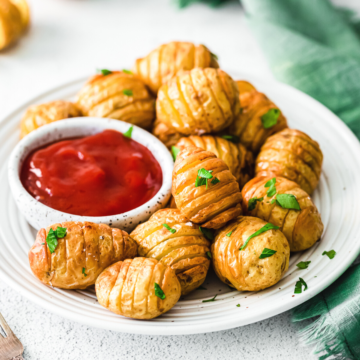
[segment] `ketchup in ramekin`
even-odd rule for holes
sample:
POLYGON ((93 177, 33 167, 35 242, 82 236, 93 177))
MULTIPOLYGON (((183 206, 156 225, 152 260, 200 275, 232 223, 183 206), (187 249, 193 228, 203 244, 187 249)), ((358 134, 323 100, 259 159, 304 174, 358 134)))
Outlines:
POLYGON ((33 197, 42 203, 54 209, 71 214, 85 216, 106 216, 124 213, 140 206, 155 196, 162 184, 162 171, 158 162, 147 148, 135 141, 114 130, 106 130, 98 134, 81 138, 60 141, 34 151, 28 156, 23 164, 20 175, 22 184, 33 197))

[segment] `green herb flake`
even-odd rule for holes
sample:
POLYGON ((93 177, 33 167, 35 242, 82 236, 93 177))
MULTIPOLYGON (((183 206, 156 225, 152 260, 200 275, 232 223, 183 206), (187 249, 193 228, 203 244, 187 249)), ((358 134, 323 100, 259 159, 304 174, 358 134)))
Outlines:
POLYGON ((233 231, 231 231, 225 235, 228 237, 230 237, 233 231))
POLYGON ((312 262, 310 261, 302 261, 296 264, 296 265, 299 269, 303 270, 301 269, 307 269, 309 265, 312 262))
POLYGON ((199 229, 208 240, 214 240, 214 234, 212 230, 210 229, 204 228, 200 226, 199 229))
POLYGON ((209 250, 208 252, 207 250, 206 255, 208 258, 209 259, 211 260, 212 258, 211 252, 209 250))
POLYGON ((261 117, 262 124, 265 129, 268 129, 272 127, 277 124, 278 119, 280 115, 280 110, 275 108, 272 108, 265 114, 261 117))
POLYGON ((132 71, 125 69, 123 69, 122 72, 124 72, 124 73, 132 75, 133 74, 132 71))
POLYGON ((259 255, 259 259, 261 259, 265 258, 270 257, 276 253, 277 251, 271 249, 265 248, 264 248, 260 256, 259 255))
POLYGON ((280 206, 285 209, 301 210, 300 206, 295 196, 291 194, 277 194, 276 199, 276 204, 280 206))
POLYGON ((238 143, 240 142, 240 138, 238 136, 234 135, 222 135, 221 137, 224 139, 237 144, 238 143))
POLYGON ((257 231, 248 237, 244 244, 243 244, 239 250, 243 250, 251 239, 261 234, 262 233, 272 229, 279 229, 279 227, 274 225, 270 223, 268 223, 265 225, 257 231))
POLYGON ((171 151, 174 161, 176 161, 177 156, 180 151, 180 149, 174 146, 172 146, 171 149, 171 151))
POLYGON ((210 302, 215 301, 216 296, 217 298, 217 293, 213 298, 206 300, 201 301, 204 303, 206 302, 210 302))
POLYGON ((238 304, 235 306, 239 307, 242 305, 238 304))
POLYGON ((100 71, 103 76, 106 76, 112 74, 112 71, 111 71, 107 69, 101 69, 100 71))
POLYGON ((219 60, 217 55, 211 52, 210 51, 211 56, 216 60, 218 61, 219 60))
POLYGON ((123 134, 124 136, 130 138, 132 137, 133 126, 132 126, 124 133, 123 134))
POLYGON ((308 287, 305 281, 304 281, 300 276, 299 281, 296 282, 295 287, 294 293, 297 294, 303 293, 302 292, 302 286, 304 286, 304 290, 305 292, 308 288, 308 287))
POLYGON ((248 211, 251 211, 255 209, 257 202, 259 202, 263 201, 264 198, 263 197, 259 198, 258 199, 255 195, 255 197, 250 199, 248 203, 248 211))
POLYGON ((85 272, 86 270, 83 266, 82 271, 82 273, 86 278, 87 274, 85 272))
POLYGON ((214 171, 213 170, 209 170, 209 171, 203 168, 202 168, 198 170, 198 174, 196 179, 195 182, 195 187, 206 185, 206 189, 208 188, 208 184, 207 180, 213 178, 213 175, 210 174, 214 171))
POLYGON ((272 199, 270 203, 273 204, 276 202, 276 199, 272 199))
POLYGON ((57 227, 57 228, 55 231, 51 228, 46 238, 46 242, 49 248, 50 252, 50 253, 54 253, 55 250, 58 244, 58 243, 57 239, 65 237, 67 228, 57 227))
POLYGON ((165 223, 161 225, 164 227, 173 234, 176 233, 176 229, 171 228, 170 226, 165 223))
POLYGON ((211 182, 214 186, 215 185, 221 181, 217 178, 213 178, 215 179, 211 180, 211 182))
POLYGON ((199 290, 207 290, 205 287, 201 286, 200 286, 196 289, 199 290))
POLYGON ((267 183, 263 186, 266 188, 270 188, 267 191, 267 196, 270 197, 274 196, 276 193, 276 189, 275 182, 276 184, 276 179, 275 177, 266 182, 267 183))
POLYGON ((154 284, 155 294, 158 297, 163 300, 166 298, 166 297, 163 291, 159 285, 159 284, 155 282, 154 284))
POLYGON ((41 243, 41 245, 45 245, 45 243, 41 243))
POLYGON ((58 239, 60 238, 64 238, 66 234, 67 230, 66 228, 58 227, 57 228, 55 232, 58 239))
POLYGON ((333 259, 335 257, 336 253, 336 251, 335 250, 332 250, 328 251, 324 251, 322 254, 323 256, 326 255, 330 258, 328 259, 333 259))
POLYGON ((129 96, 133 96, 133 91, 129 89, 125 89, 122 91, 124 95, 129 96))

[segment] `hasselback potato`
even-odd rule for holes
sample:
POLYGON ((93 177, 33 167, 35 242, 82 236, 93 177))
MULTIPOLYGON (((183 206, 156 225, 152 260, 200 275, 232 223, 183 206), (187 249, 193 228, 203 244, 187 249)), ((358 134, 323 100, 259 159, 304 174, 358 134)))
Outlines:
POLYGON ((94 75, 78 94, 77 104, 85 116, 103 117, 122 120, 149 130, 155 117, 155 101, 144 83, 136 76, 128 72, 120 71, 116 71, 102 70, 102 74, 94 75))
POLYGON ((139 255, 150 258, 154 258, 171 267, 177 275, 181 285, 181 294, 185 295, 201 285, 204 281, 211 262, 206 254, 210 252, 210 243, 205 237, 197 225, 193 224, 176 209, 162 209, 153 214, 148 221, 137 226, 135 230, 131 233, 131 237, 136 241, 139 247, 139 255))
POLYGON ((21 121, 21 135, 21 139, 32 131, 44 125, 60 120, 75 117, 82 116, 81 112, 77 106, 71 102, 60 100, 51 102, 32 106, 28 108, 21 121))
POLYGON ((218 64, 216 60, 216 55, 212 54, 204 45, 195 45, 189 42, 169 42, 171 43, 164 44, 155 49, 143 58, 137 59, 133 68, 133 72, 139 76, 152 91, 155 95, 156 94, 161 85, 169 81, 179 70, 190 70, 196 67, 203 68, 209 67, 218 68, 218 64))
POLYGON ((191 221, 204 227, 217 229, 225 225, 225 223, 241 214, 241 196, 238 183, 223 160, 217 158, 214 153, 195 147, 185 147, 177 156, 173 172, 172 194, 175 200, 177 207, 183 215, 191 221))
POLYGON ((272 178, 270 175, 263 177, 257 177, 248 182, 242 190, 243 202, 243 210, 246 214, 260 218, 273 224, 279 227, 288 240, 291 251, 301 251, 310 248, 321 237, 324 227, 319 213, 315 205, 308 194, 296 183, 281 177, 272 178), (267 193, 270 189, 269 182, 273 183, 275 194, 267 193))
POLYGON ((157 119, 156 119, 153 126, 152 133, 155 136, 169 148, 169 149, 179 141, 183 136, 183 135, 178 132, 167 124, 161 122, 157 119))
POLYGON ((117 262, 110 266, 101 273, 96 282, 95 288, 97 297, 100 304, 114 313, 128 317, 138 319, 151 319, 161 315, 171 309, 179 299, 181 291, 179 282, 174 271, 168 266, 154 259, 138 257, 133 260, 129 259, 117 262))
POLYGON ((247 241, 249 237, 264 227, 267 223, 259 218, 243 216, 232 221, 218 232, 212 246, 212 254, 214 270, 220 279, 225 283, 235 288, 239 291, 258 291, 269 287, 277 283, 288 269, 290 252, 288 241, 280 230, 272 229, 263 232, 247 241), (270 250, 274 252, 271 256, 263 257, 264 250, 268 255, 270 250), (241 250, 246 242, 248 244, 241 250))
POLYGON ((31 269, 35 276, 44 284, 66 289, 84 289, 89 286, 94 284, 99 274, 108 266, 117 261, 135 257, 137 254, 137 244, 126 232, 119 229, 111 228, 107 225, 88 222, 64 222, 53 225, 46 229, 40 229, 37 235, 35 242, 29 252, 29 261, 31 269), (60 236, 58 228, 60 228, 61 235, 60 236))
POLYGON ((256 175, 282 176, 299 184, 301 188, 311 195, 318 184, 321 172, 323 157, 319 144, 304 133, 298 130, 292 129, 286 129, 267 139, 257 157, 256 162, 255 171, 256 175))
POLYGON ((240 110, 240 104, 237 86, 230 76, 220 69, 208 68, 196 68, 190 71, 182 71, 159 89, 156 107, 157 119, 168 126, 185 135, 201 135, 207 133, 217 132, 222 130, 229 126, 238 115, 240 110))

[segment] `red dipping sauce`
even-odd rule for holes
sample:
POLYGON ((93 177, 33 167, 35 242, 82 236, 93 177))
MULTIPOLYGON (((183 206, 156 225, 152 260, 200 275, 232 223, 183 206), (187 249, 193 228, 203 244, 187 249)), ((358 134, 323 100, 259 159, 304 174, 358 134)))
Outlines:
POLYGON ((75 215, 92 216, 104 216, 120 214, 136 208, 153 198, 162 185, 162 171, 158 162, 147 148, 135 141, 124 136, 119 132, 111 130, 106 130, 101 133, 83 138, 66 140, 55 143, 34 151, 28 156, 23 164, 20 175, 22 184, 33 197, 42 203, 54 209, 75 215))

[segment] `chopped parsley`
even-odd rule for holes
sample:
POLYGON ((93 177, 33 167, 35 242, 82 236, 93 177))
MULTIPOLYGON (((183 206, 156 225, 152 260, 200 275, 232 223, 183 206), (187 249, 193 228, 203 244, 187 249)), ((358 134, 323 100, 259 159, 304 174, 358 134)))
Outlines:
POLYGON ((272 127, 277 124, 278 119, 280 114, 280 110, 275 108, 272 108, 265 114, 261 117, 262 124, 265 129, 268 129, 272 127))
POLYGON ((264 248, 260 256, 259 255, 259 259, 261 259, 265 258, 270 257, 276 253, 277 251, 271 249, 265 248, 264 248))
POLYGON ((257 201, 258 202, 263 201, 264 198, 263 197, 259 198, 258 199, 255 195, 255 197, 250 199, 248 203, 248 211, 251 211, 255 209, 257 201))
POLYGON ((280 206, 285 209, 301 210, 300 206, 295 196, 291 194, 277 194, 276 199, 276 204, 280 206))
POLYGON ((263 186, 266 188, 270 188, 267 191, 267 196, 270 197, 274 196, 276 193, 276 189, 275 182, 276 184, 276 179, 275 177, 266 182, 267 183, 263 186))
POLYGON ((332 250, 328 251, 324 251, 322 254, 323 256, 326 255, 330 258, 328 259, 333 259, 335 257, 336 253, 336 251, 335 250, 332 250))
POLYGON ((262 233, 272 229, 279 229, 279 227, 274 225, 270 223, 268 223, 265 225, 257 231, 248 237, 244 244, 243 244, 239 250, 243 250, 251 239, 261 234, 262 233))
POLYGON ((224 139, 234 143, 238 143, 240 142, 240 138, 238 136, 234 135, 222 135, 221 137, 224 139))
POLYGON ((83 266, 82 271, 82 273, 86 278, 87 274, 85 272, 86 270, 83 266))
POLYGON ((297 294, 303 293, 302 292, 302 286, 304 286, 304 290, 305 292, 308 288, 308 287, 305 281, 304 281, 300 276, 299 281, 296 282, 295 287, 294 293, 297 294))
POLYGON ((46 242, 49 248, 51 254, 52 253, 55 251, 55 250, 58 244, 58 239, 63 238, 65 237, 67 229, 66 228, 58 227, 57 228, 55 231, 51 228, 46 238, 46 242))
POLYGON ((201 301, 204 303, 205 302, 210 302, 215 301, 216 296, 217 298, 217 293, 213 298, 206 300, 201 301))
POLYGON ((210 229, 205 228, 200 226, 199 229, 208 240, 214 240, 214 234, 212 230, 210 229))
POLYGON ((195 181, 195 187, 206 185, 206 190, 208 187, 208 180, 213 178, 213 175, 210 174, 214 171, 213 170, 209 170, 209 171, 203 168, 202 168, 198 170, 198 174, 195 181))
POLYGON ((124 133, 123 134, 124 136, 130 138, 132 137, 133 126, 132 126, 124 133))
POLYGON ((239 307, 242 305, 238 304, 235 306, 239 307))
POLYGON ((112 71, 111 71, 107 69, 103 69, 99 70, 103 76, 106 76, 112 74, 112 71))
POLYGON ((210 51, 211 56, 216 60, 218 60, 218 56, 215 54, 211 52, 210 51))
POLYGON ((215 178, 211 180, 211 182, 214 186, 215 185, 221 181, 217 178, 215 178))
POLYGON ((210 251, 207 251, 206 254, 208 258, 208 259, 212 259, 212 256, 210 251))
POLYGON ((154 283, 155 295, 158 297, 163 300, 166 298, 165 294, 157 282, 154 283))
POLYGON ((309 265, 312 262, 310 261, 302 261, 296 264, 296 266, 300 269, 307 269, 309 265))
POLYGON ((176 233, 176 229, 171 228, 170 226, 165 223, 161 225, 164 227, 173 234, 176 233))
POLYGON ((132 75, 133 74, 132 71, 125 69, 124 69, 121 71, 127 74, 131 74, 132 75))
POLYGON ((125 89, 122 91, 124 95, 129 96, 133 96, 133 91, 129 89, 125 89))
POLYGON ((174 146, 172 146, 171 149, 171 151, 174 161, 176 161, 177 156, 180 151, 180 149, 174 146))
POLYGON ((225 235, 228 237, 230 237, 233 231, 231 231, 225 235))

